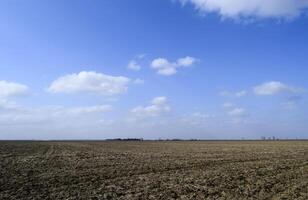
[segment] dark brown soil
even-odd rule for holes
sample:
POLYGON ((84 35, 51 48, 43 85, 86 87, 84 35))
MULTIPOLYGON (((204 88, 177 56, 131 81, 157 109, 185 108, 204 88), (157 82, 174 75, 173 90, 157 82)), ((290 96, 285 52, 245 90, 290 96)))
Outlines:
POLYGON ((235 141, 225 142, 221 141, 169 142, 151 142, 147 141, 139 142, 110 142, 0 142, 0 199, 28 200, 59 199, 166 199, 296 199, 308 200, 308 141, 235 141))

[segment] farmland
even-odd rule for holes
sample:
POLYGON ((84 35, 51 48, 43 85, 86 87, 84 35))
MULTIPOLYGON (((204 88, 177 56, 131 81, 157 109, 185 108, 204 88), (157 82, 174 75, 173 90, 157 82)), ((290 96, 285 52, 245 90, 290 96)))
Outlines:
POLYGON ((308 199, 308 141, 141 141, 68 141, 64 142, 58 141, 51 142, 17 141, 1 141, 0 146, 0 199, 124 199, 276 199, 308 199))

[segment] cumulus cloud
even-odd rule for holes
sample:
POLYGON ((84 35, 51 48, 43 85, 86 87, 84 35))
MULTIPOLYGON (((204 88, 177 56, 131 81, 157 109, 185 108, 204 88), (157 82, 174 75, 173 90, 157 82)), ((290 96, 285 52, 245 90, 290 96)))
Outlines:
POLYGON ((18 96, 26 95, 28 92, 28 87, 25 85, 17 83, 12 82, 8 82, 3 80, 4 81, 0 81, 0 98, 8 98, 18 96))
POLYGON ((299 92, 299 89, 293 87, 277 81, 270 81, 272 82, 267 82, 260 85, 254 87, 253 89, 255 94, 258 95, 273 95, 281 93, 295 93, 299 92))
POLYGON ((197 60, 198 59, 189 56, 185 56, 187 57, 180 58, 175 62, 171 62, 169 61, 165 58, 158 58, 154 59, 151 63, 151 67, 156 70, 158 74, 166 76, 170 76, 176 74, 179 68, 188 67, 192 66, 197 60))
POLYGON ((163 58, 157 58, 152 61, 151 66, 152 68, 157 70, 157 73, 162 75, 169 76, 174 74, 177 73, 176 66, 176 64, 174 63, 170 63, 167 59, 163 58))
POLYGON ((137 62, 136 60, 130 60, 127 66, 128 69, 135 71, 139 71, 141 68, 141 67, 137 62))
POLYGON ((196 59, 192 57, 188 56, 187 56, 183 58, 179 58, 177 61, 177 65, 179 66, 188 67, 192 65, 196 62, 196 59))
POLYGON ((291 19, 297 17, 306 11, 308 7, 308 0, 178 0, 184 5, 188 3, 192 4, 196 9, 202 13, 217 13, 223 18, 239 19, 246 18, 265 19, 263 18, 286 19, 291 19))
POLYGON ((150 103, 150 105, 146 106, 140 106, 136 107, 131 110, 131 114, 135 117, 140 118, 154 117, 162 115, 168 113, 171 109, 169 105, 168 104, 167 98, 163 96, 159 96, 161 97, 155 97, 150 103))
POLYGON ((53 82, 47 90, 53 93, 76 93, 81 92, 94 93, 102 95, 112 95, 119 94, 123 93, 127 91, 128 85, 131 81, 129 78, 122 76, 113 76, 95 72, 91 71, 83 71, 77 74, 76 73, 67 75, 60 77, 53 82))

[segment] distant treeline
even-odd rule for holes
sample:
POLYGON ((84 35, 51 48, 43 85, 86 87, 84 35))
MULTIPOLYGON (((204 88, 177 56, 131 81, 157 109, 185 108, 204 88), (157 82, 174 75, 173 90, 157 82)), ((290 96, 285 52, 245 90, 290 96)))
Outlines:
MULTIPOLYGON (((106 141, 144 141, 144 139, 142 138, 115 138, 111 139, 106 139, 106 141)), ((198 141, 198 139, 178 139, 174 138, 176 139, 155 139, 150 141, 198 141)))
MULTIPOLYGON (((263 136, 262 135, 261 140, 271 140, 273 141, 278 140, 282 140, 274 136, 270 137, 267 137, 263 136)), ((296 140, 298 139, 294 139, 292 140, 296 140)))
POLYGON ((106 139, 106 141, 143 141, 143 138, 115 138, 113 139, 106 139))
POLYGON ((274 137, 263 137, 263 136, 259 139, 247 139, 243 138, 239 139, 180 139, 176 138, 170 139, 160 139, 162 138, 156 139, 152 139, 134 138, 119 138, 107 139, 104 141, 261 141, 279 141, 279 140, 283 141, 306 140, 308 139, 289 138, 279 138, 272 136, 274 137))
POLYGON ((63 142, 61 141, 70 142, 79 142, 90 141, 88 142, 95 141, 93 142, 102 141, 308 141, 308 138, 286 138, 266 137, 262 137, 259 139, 248 139, 244 138, 238 139, 176 139, 178 138, 172 139, 153 139, 133 138, 123 138, 103 139, 80 139, 60 140, 34 140, 36 139, 28 140, 0 140, 0 142, 63 142))

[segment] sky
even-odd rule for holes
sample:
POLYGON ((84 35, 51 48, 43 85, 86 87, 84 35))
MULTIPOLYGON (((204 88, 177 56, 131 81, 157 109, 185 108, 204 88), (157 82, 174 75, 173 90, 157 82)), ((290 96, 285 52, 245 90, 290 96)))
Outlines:
POLYGON ((308 138, 308 58, 308 0, 219 0, 90 0, 26 0, 2 0, 0 4, 0 139, 91 139, 126 138, 165 139, 169 138, 192 139, 258 139, 262 137, 293 138, 308 138))

